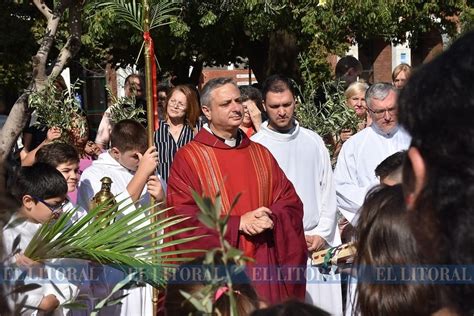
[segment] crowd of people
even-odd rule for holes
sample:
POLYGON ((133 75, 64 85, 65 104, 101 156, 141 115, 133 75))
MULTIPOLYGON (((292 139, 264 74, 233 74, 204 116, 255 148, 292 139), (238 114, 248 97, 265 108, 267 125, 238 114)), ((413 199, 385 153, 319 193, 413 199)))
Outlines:
MULTIPOLYGON (((292 80, 279 74, 270 76, 258 87, 240 87, 230 78, 213 78, 199 91, 190 85, 179 85, 166 90, 166 96, 160 96, 160 118, 154 136, 154 146, 148 147, 146 127, 131 118, 113 124, 108 110, 104 115, 95 140, 88 132, 76 135, 71 143, 57 142, 64 131, 51 126, 35 144, 27 135, 19 169, 9 189, 18 210, 3 229, 4 262, 21 266, 38 265, 22 253, 40 226, 65 211, 78 208, 71 225, 88 212, 92 198, 101 188, 100 180, 106 176, 112 180, 111 191, 116 199, 135 206, 148 205, 151 198, 163 206, 171 207, 166 216, 182 215, 189 219, 165 229, 163 233, 181 228, 196 227, 173 236, 170 240, 201 236, 186 243, 170 243, 169 248, 179 262, 191 254, 185 251, 195 249, 193 264, 202 264, 206 251, 221 247, 219 234, 199 220, 200 208, 192 193, 213 198, 220 196, 221 216, 229 216, 224 237, 228 245, 241 250, 250 260, 244 273, 246 282, 232 287, 240 315, 456 315, 468 315, 474 312, 472 275, 474 226, 474 94, 469 87, 474 77, 474 35, 473 31, 459 39, 434 60, 413 70, 405 63, 394 68, 391 83, 379 82, 371 84, 358 80, 363 65, 352 56, 343 57, 336 67, 336 80, 344 85, 346 102, 361 122, 356 130, 340 129, 341 140, 332 158, 321 135, 300 125, 295 116, 299 99, 292 80), (339 246, 343 242, 353 243, 356 249, 347 282, 342 282, 336 265, 329 269, 312 266, 312 252, 339 246), (442 279, 424 280, 417 274, 407 282, 399 275, 405 268, 426 267, 437 269, 447 266, 447 275, 465 267, 471 274, 456 282, 444 283, 442 279), (395 280, 379 272, 393 267, 395 280), (14 226, 20 217, 25 222, 14 226), (335 157, 337 162, 333 170, 332 161, 335 157)), ((94 303, 110 294, 114 284, 80 287, 65 282, 63 294, 58 295, 55 287, 43 286, 16 297, 10 304, 22 303, 25 314, 34 314, 37 309, 54 313, 89 314, 94 303), (80 295, 87 302, 85 310, 69 310, 59 304, 80 295)), ((146 285, 124 290, 121 304, 108 306, 100 312, 104 315, 153 315, 152 287, 146 285)), ((180 293, 199 292, 207 283, 171 284, 164 294, 164 315, 195 313, 195 304, 180 293)), ((221 315, 228 315, 231 302, 226 294, 229 288, 224 282, 214 294, 214 310, 221 315)), ((125 80, 125 93, 141 101, 143 78, 132 74, 125 80)), ((324 100, 315 98, 316 106, 323 106, 324 100)))

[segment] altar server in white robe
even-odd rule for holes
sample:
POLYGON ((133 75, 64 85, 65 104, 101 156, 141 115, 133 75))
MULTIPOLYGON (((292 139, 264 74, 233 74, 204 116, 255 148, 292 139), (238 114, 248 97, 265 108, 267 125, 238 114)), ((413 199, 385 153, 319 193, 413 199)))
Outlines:
MULTIPOLYGON (((300 127, 298 123, 293 116, 296 104, 293 87, 288 78, 276 75, 268 78, 264 85, 263 94, 265 109, 268 115, 268 120, 262 124, 260 131, 250 139, 263 145, 269 149, 288 178, 293 184, 304 206, 304 213, 303 222, 307 244, 309 252, 316 251, 332 246, 339 245, 341 241, 336 220, 336 196, 329 154, 321 137, 313 131, 300 127)), ((308 266, 306 293, 306 302, 313 304, 335 315, 342 315, 342 299, 340 282, 335 274, 323 275, 315 268, 308 266)), ((311 261, 308 259, 309 266, 311 261)))
MULTIPOLYGON (((116 197, 117 202, 125 200, 124 205, 129 205, 127 201, 132 200, 137 207, 149 204, 149 195, 153 196, 157 202, 163 201, 165 185, 159 176, 155 173, 158 157, 155 147, 151 147, 147 149, 146 130, 140 123, 127 119, 116 123, 111 134, 111 149, 99 155, 98 159, 93 162, 91 166, 85 169, 81 177, 78 189, 78 202, 84 209, 89 209, 89 203, 91 199, 101 188, 101 179, 106 176, 112 179, 111 191, 116 197)), ((115 305, 100 313, 114 316, 153 315, 152 296, 152 288, 148 285, 144 287, 138 287, 131 290, 123 290, 129 295, 122 300, 122 305, 115 305)), ((120 279, 116 279, 118 274, 108 273, 106 277, 109 281, 113 277, 112 284, 108 284, 109 292, 120 279)))
POLYGON ((411 139, 407 132, 398 125, 397 90, 389 83, 376 83, 367 90, 365 98, 368 110, 373 122, 371 126, 366 128, 349 138, 343 145, 339 155, 334 174, 336 186, 338 208, 346 219, 354 225, 357 221, 357 214, 369 189, 380 182, 375 173, 375 168, 387 157, 399 151, 408 149, 411 139))

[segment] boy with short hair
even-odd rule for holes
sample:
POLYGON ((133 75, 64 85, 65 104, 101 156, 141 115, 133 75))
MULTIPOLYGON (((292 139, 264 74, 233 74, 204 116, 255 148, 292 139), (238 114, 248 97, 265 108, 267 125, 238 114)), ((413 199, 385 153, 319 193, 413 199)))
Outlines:
MULTIPOLYGON (((106 176, 112 180, 111 191, 118 203, 130 198, 137 206, 147 204, 150 194, 157 202, 164 201, 163 183, 156 173, 156 169, 158 161, 158 154, 155 147, 147 148, 146 129, 139 123, 133 120, 127 119, 116 123, 111 134, 111 149, 99 155, 98 159, 94 161, 90 167, 86 168, 81 176, 78 192, 78 203, 87 210, 91 199, 101 188, 100 180, 106 176)), ((127 291, 128 296, 122 299, 122 305, 114 305, 117 311, 108 310, 107 315, 149 315, 153 314, 152 297, 152 288, 148 285, 144 287, 140 287, 127 291)))
MULTIPOLYGON (((75 147, 66 143, 59 142, 45 145, 36 152, 35 159, 36 163, 42 163, 47 164, 55 168, 62 174, 66 181, 68 190, 68 195, 76 191, 79 180, 79 165, 80 161, 79 154, 75 147)), ((92 288, 86 280, 79 279, 75 280, 80 292, 81 304, 86 304, 87 308, 82 310, 78 310, 72 311, 72 316, 79 316, 88 315, 92 309, 92 305, 91 301, 94 300, 93 295, 92 288)), ((70 197, 69 195, 62 211, 67 212, 77 208, 70 220, 71 225, 87 214, 87 211, 82 207, 71 202, 70 197)), ((71 259, 63 262, 82 267, 81 268, 90 272, 88 265, 81 260, 76 260, 71 259)), ((101 284, 95 281, 96 288, 100 288, 101 284)))
MULTIPOLYGON (((70 194, 76 190, 79 180, 79 155, 75 147, 66 143, 54 143, 43 146, 39 149, 35 156, 36 163, 45 163, 50 165, 57 169, 63 176, 67 182, 68 194, 70 194)), ((71 222, 75 222, 87 213, 84 208, 79 207, 71 219, 71 222)), ((77 206, 68 200, 68 202, 64 208, 64 211, 70 211, 77 206)))
MULTIPOLYGON (((19 205, 19 212, 14 214, 3 230, 3 236, 4 252, 2 256, 7 263, 27 267, 37 266, 38 264, 22 254, 41 225, 62 212, 67 192, 67 184, 60 172, 48 164, 34 164, 36 165, 20 168, 12 188, 11 193, 19 205), (11 249, 19 235, 20 239, 17 249, 11 249), (20 219, 25 219, 21 223, 20 219)), ((16 305, 24 300, 23 305, 41 309, 48 312, 54 311, 60 304, 77 295, 77 289, 74 285, 62 282, 56 283, 62 294, 58 293, 52 286, 45 282, 40 288, 20 294, 15 300, 16 305)), ((22 308, 28 315, 35 310, 26 308, 22 308)), ((38 283, 33 280, 26 278, 24 283, 38 283)))
POLYGON ((407 155, 407 150, 402 150, 391 155, 385 159, 376 167, 375 172, 376 175, 379 179, 381 184, 383 184, 391 186, 402 183, 402 170, 404 161, 407 155))
POLYGON ((163 184, 155 174, 158 158, 158 154, 155 147, 151 147, 147 149, 146 130, 141 124, 133 120, 127 119, 116 123, 111 134, 111 149, 99 155, 98 159, 94 161, 90 167, 86 168, 81 176, 78 192, 78 204, 87 210, 91 199, 101 188, 101 179, 106 176, 112 179, 111 191, 116 197, 116 201, 121 201, 130 197, 135 204, 142 198, 141 204, 146 204, 148 201, 148 193, 158 201, 164 201, 163 184))

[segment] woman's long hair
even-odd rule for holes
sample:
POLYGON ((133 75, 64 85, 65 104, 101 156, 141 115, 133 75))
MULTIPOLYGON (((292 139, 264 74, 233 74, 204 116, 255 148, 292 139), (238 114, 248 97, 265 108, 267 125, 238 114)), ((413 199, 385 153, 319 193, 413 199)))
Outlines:
POLYGON ((430 285, 411 282, 384 282, 384 280, 377 280, 377 271, 382 268, 385 273, 391 269, 394 275, 400 276, 400 268, 404 267, 408 269, 419 263, 418 256, 418 247, 409 224, 401 185, 395 186, 379 186, 372 189, 367 195, 361 210, 356 231, 356 241, 357 255, 354 263, 357 270, 357 276, 358 280, 356 294, 355 310, 364 315, 425 315, 426 307, 429 303, 431 289, 430 285))

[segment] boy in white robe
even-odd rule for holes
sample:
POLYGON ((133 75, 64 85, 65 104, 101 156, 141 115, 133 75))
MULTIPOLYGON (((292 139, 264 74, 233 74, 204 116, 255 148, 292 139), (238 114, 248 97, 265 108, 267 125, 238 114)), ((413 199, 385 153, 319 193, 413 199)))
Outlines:
MULTIPOLYGON (((288 79, 279 75, 269 77, 264 84, 264 105, 269 119, 262 124, 259 132, 250 139, 267 147, 275 158, 287 177, 293 184, 304 206, 303 222, 308 250, 309 252, 321 250, 330 246, 336 246, 341 243, 336 220, 336 194, 332 176, 332 171, 329 154, 320 136, 314 132, 299 126, 298 122, 293 117, 296 103, 292 86, 288 79)), ((306 302, 317 306, 335 315, 342 315, 342 298, 340 280, 332 274, 328 275, 321 274, 319 270, 311 267, 311 261, 308 257, 306 296, 306 302)))
MULTIPOLYGON (((130 198, 136 206, 149 205, 149 194, 158 202, 164 201, 164 184, 155 173, 158 160, 158 154, 154 146, 147 149, 146 130, 141 124, 133 120, 123 120, 114 125, 111 135, 111 149, 103 153, 94 161, 90 167, 86 168, 81 176, 78 191, 78 202, 84 209, 89 209, 90 200, 101 188, 101 179, 106 176, 112 180, 111 191, 116 197, 116 201, 121 201, 130 198)), ((116 305, 108 309, 107 314, 114 315, 152 315, 153 311, 152 300, 152 288, 148 285, 125 291, 129 295, 123 299, 121 307, 116 305)), ((111 290, 115 283, 120 280, 115 275, 108 286, 111 290)))
POLYGON ((68 311, 58 305, 72 301, 77 295, 77 288, 65 279, 63 274, 47 265, 40 264, 23 255, 24 251, 41 225, 62 212, 67 192, 67 184, 60 172, 46 164, 36 164, 29 167, 23 167, 15 180, 11 193, 20 204, 18 213, 14 214, 2 232, 4 250, 2 257, 5 263, 13 268, 34 268, 30 274, 24 280, 24 284, 38 284, 42 287, 20 294, 16 297, 10 294, 9 301, 12 306, 20 304, 24 315, 36 315, 39 309, 57 315, 63 315, 68 311), (54 282, 59 291, 52 285, 50 281, 54 282), (16 242, 19 237, 19 243, 16 242))
MULTIPOLYGON (((57 169, 64 177, 67 183, 69 195, 76 190, 79 180, 79 167, 80 157, 75 147, 69 144, 59 142, 45 145, 38 150, 35 155, 35 162, 48 164, 57 169)), ((86 308, 71 311, 71 316, 85 316, 91 314, 94 303, 93 293, 89 280, 78 278, 75 284, 80 288, 79 299, 80 303, 84 304, 88 307, 86 308)), ((79 205, 75 205, 68 199, 62 211, 67 212, 77 208, 70 220, 70 224, 72 224, 87 214, 87 211, 79 205)), ((71 268, 88 273, 78 273, 78 275, 85 275, 90 276, 89 265, 87 261, 75 259, 61 260, 71 268)), ((100 286, 97 281, 92 285, 100 286)))

